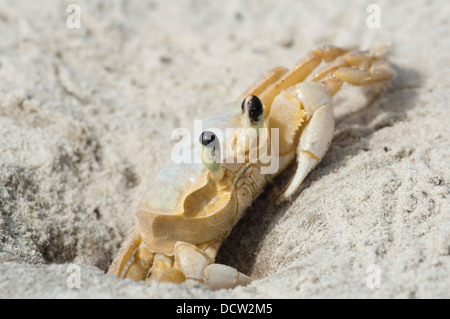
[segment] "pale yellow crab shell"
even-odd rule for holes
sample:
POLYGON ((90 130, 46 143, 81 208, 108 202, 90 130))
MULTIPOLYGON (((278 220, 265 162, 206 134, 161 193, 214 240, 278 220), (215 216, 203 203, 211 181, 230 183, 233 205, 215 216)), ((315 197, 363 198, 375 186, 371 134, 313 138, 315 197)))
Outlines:
MULTIPOLYGON (((228 234, 236 222, 235 218, 238 206, 233 183, 233 175, 240 164, 226 165, 227 169, 224 177, 220 183, 212 180, 209 171, 201 162, 183 163, 175 163, 170 159, 155 177, 140 203, 137 215, 140 226, 143 241, 150 251, 173 255, 175 243, 179 241, 190 243, 195 245, 213 240, 223 240, 228 234)), ((241 109, 239 104, 233 103, 223 107, 218 115, 203 121, 203 130, 213 127, 220 130, 227 141, 231 141, 230 136, 226 136, 226 128, 242 127, 241 109)), ((198 136, 193 136, 190 148, 193 157, 199 153, 199 147, 198 136)), ((225 146, 220 140, 222 152, 225 146)))

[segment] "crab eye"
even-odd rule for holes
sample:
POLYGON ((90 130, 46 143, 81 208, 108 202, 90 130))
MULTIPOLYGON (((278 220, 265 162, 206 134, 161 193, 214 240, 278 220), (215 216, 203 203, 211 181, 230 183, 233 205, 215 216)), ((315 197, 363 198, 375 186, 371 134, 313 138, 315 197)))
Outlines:
POLYGON ((248 95, 243 101, 241 107, 244 118, 244 128, 252 127, 258 129, 262 127, 264 123, 264 111, 263 106, 260 100, 257 96, 253 95, 248 95))
POLYGON ((209 131, 205 131, 199 136, 199 141, 201 145, 201 156, 202 162, 206 168, 207 168, 211 171, 215 171, 219 170, 220 166, 220 145, 217 136, 213 132, 209 131))
POLYGON ((214 143, 216 139, 216 135, 213 132, 209 131, 204 131, 200 136, 199 141, 203 146, 207 146, 211 143, 214 143))

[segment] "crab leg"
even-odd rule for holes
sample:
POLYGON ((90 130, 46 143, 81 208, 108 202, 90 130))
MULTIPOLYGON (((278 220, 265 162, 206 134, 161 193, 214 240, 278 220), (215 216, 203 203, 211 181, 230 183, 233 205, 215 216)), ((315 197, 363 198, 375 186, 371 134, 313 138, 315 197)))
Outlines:
POLYGON ((162 273, 168 269, 172 269, 174 263, 172 258, 160 253, 156 253, 154 259, 153 264, 150 270, 151 275, 150 276, 148 280, 149 281, 153 280, 155 279, 159 281, 159 278, 162 273))
POLYGON ((109 274, 112 274, 120 278, 124 268, 130 258, 141 242, 141 235, 140 230, 138 226, 137 226, 132 229, 131 234, 127 237, 118 253, 112 263, 108 271, 109 274))
POLYGON ((251 282, 250 278, 231 267, 220 264, 213 263, 215 257, 220 246, 220 241, 215 241, 198 247, 189 243, 181 242, 176 242, 174 254, 175 260, 174 265, 169 265, 158 274, 153 272, 150 279, 156 279, 160 282, 166 282, 179 283, 188 279, 198 281, 204 284, 211 289, 233 288, 239 285, 245 285, 251 282))
POLYGON ((332 74, 342 82, 347 82, 353 85, 357 86, 378 84, 379 83, 381 84, 386 83, 391 80, 392 76, 392 69, 386 64, 378 63, 373 65, 368 69, 359 69, 354 67, 344 68, 337 71, 332 74))
POLYGON ((128 278, 132 279, 136 281, 140 281, 146 278, 149 270, 152 265, 153 259, 154 254, 150 253, 146 248, 142 247, 138 249, 134 254, 134 258, 132 262, 125 273, 124 278, 128 278))
POLYGON ((267 117, 270 112, 270 107, 275 97, 279 95, 281 91, 305 80, 310 73, 323 61, 328 62, 335 60, 338 57, 348 52, 348 51, 334 46, 328 45, 309 52, 308 56, 302 60, 289 72, 285 74, 276 82, 261 93, 259 97, 266 109, 265 113, 267 117))
POLYGON ((339 58, 328 66, 313 76, 311 80, 313 81, 320 82, 327 87, 333 96, 342 86, 344 82, 357 86, 379 84, 387 83, 392 78, 393 72, 390 66, 384 62, 384 52, 379 53, 377 52, 374 53, 369 51, 353 51, 339 58))
POLYGON ((278 79, 288 71, 286 68, 280 67, 275 67, 277 68, 270 69, 266 74, 262 76, 247 90, 243 93, 239 99, 240 100, 244 100, 247 96, 252 95, 258 95, 265 89, 270 85, 274 84, 278 79))
POLYGON ((215 290, 220 289, 224 289, 233 288, 239 285, 247 285, 251 283, 251 278, 240 272, 232 267, 221 264, 214 263, 207 266, 203 271, 205 279, 205 283, 209 289, 215 290))

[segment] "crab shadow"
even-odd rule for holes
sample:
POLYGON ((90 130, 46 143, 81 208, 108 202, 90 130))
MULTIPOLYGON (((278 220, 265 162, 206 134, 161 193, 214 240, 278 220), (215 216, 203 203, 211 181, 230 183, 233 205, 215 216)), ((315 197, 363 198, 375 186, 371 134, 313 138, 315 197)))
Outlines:
MULTIPOLYGON (((372 99, 369 103, 355 110, 340 112, 336 119, 336 128, 332 143, 326 155, 313 171, 307 177, 299 189, 292 198, 294 202, 302 191, 310 186, 311 181, 316 181, 338 169, 350 158, 361 152, 368 152, 372 135, 379 130, 405 120, 407 111, 411 109, 417 96, 417 92, 422 83, 421 76, 416 70, 397 67, 393 65, 396 76, 387 89, 376 98, 372 99)), ((265 277, 270 274, 262 274, 259 270, 255 270, 256 263, 270 263, 270 260, 257 260, 258 254, 264 248, 266 236, 276 228, 280 221, 290 210, 292 204, 288 201, 276 207, 275 201, 296 170, 297 165, 293 163, 275 180, 253 204, 247 213, 238 223, 224 242, 216 258, 216 262, 234 267, 240 271, 255 278, 265 277)), ((293 225, 292 227, 301 227, 303 225, 293 225)))

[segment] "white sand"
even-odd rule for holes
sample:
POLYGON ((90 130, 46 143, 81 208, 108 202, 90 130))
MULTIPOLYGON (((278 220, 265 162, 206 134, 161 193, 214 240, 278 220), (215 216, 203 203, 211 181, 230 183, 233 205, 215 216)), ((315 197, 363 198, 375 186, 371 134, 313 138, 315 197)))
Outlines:
POLYGON ((450 297, 450 128, 450 76, 450 6, 447 0, 425 1, 176 1, 77 1, 81 8, 81 29, 66 28, 68 1, 12 1, 0 0, 0 298, 13 297, 205 297, 275 298, 322 297, 450 297), (199 286, 137 283, 105 276, 104 271, 135 221, 134 213, 145 188, 171 152, 170 132, 176 127, 189 127, 213 106, 236 99, 265 70, 276 65, 293 66, 308 50, 326 43, 367 48, 386 42, 392 43, 391 60, 398 74, 390 89, 369 107, 360 93, 350 89, 336 97, 336 132, 329 152, 290 202, 275 208, 273 202, 295 168, 291 168, 254 204, 254 209, 239 223, 219 253, 218 261, 235 267, 256 279, 250 286, 211 292, 199 286), (368 4, 377 3, 381 9, 381 29, 367 28, 368 4), (67 285, 69 264, 80 265, 80 289, 70 289, 67 285), (377 271, 380 275, 379 289, 370 284, 377 271))

